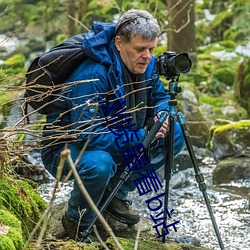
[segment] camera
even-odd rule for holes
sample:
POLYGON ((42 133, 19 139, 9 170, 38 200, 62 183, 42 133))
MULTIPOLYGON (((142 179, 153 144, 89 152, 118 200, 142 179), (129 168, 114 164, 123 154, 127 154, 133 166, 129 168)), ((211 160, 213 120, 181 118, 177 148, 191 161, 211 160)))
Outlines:
POLYGON ((175 54, 177 53, 172 51, 169 51, 165 52, 157 58, 156 62, 156 66, 157 72, 160 75, 165 76, 168 80, 178 76, 182 73, 187 73, 190 69, 192 65, 192 61, 187 53, 185 53, 175 54))

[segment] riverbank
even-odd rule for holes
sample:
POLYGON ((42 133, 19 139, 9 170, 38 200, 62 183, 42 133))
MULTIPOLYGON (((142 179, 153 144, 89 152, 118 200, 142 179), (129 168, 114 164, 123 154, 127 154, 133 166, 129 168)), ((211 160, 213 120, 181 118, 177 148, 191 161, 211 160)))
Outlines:
MULTIPOLYGON (((228 184, 212 185, 212 172, 215 167, 215 161, 211 158, 207 157, 202 160, 201 169, 204 176, 207 187, 207 191, 221 235, 224 244, 227 250, 247 250, 250 245, 249 233, 250 227, 249 223, 250 217, 248 194, 250 190, 250 180, 240 181, 234 181, 228 184)), ((175 210, 172 217, 175 221, 179 220, 180 222, 177 227, 177 232, 173 232, 169 235, 171 240, 177 242, 181 242, 192 243, 191 239, 197 239, 203 247, 218 250, 220 249, 218 243, 203 197, 197 186, 194 175, 194 171, 191 167, 174 174, 170 182, 169 208, 173 208, 175 210)), ((138 210, 142 218, 148 221, 148 229, 153 226, 150 223, 150 215, 145 204, 145 199, 148 199, 149 197, 140 198, 137 192, 132 192, 129 198, 133 201, 132 208, 138 210)), ((59 204, 68 199, 72 187, 72 183, 66 183, 57 192, 55 203, 59 204)), ((49 201, 53 184, 53 182, 41 185, 39 189, 41 194, 45 200, 49 201)), ((156 239, 156 232, 154 238, 156 239)), ((162 182, 164 186, 164 180, 162 182)))

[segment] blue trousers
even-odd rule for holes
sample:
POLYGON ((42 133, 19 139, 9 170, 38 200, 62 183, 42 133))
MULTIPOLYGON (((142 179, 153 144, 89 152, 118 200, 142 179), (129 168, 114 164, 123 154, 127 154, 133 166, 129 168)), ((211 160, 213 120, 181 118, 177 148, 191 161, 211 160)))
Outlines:
MULTIPOLYGON (((124 160, 122 156, 118 157, 101 150, 93 150, 89 151, 87 150, 82 155, 77 165, 77 171, 83 183, 96 205, 98 205, 100 202, 106 189, 111 191, 120 180, 120 176, 124 169, 124 168, 120 163, 124 160)), ((125 200, 129 192, 130 192, 136 189, 135 180, 142 176, 137 173, 146 174, 146 169, 150 169, 153 167, 155 171, 165 165, 166 149, 164 147, 164 139, 158 139, 157 142, 150 152, 150 164, 137 171, 133 171, 128 180, 122 185, 117 194, 116 197, 125 200)), ((80 213, 84 208, 86 211, 81 219, 81 226, 88 226, 94 218, 94 214, 90 208, 84 197, 79 189, 78 185, 75 181, 68 204, 68 216, 77 222, 81 216, 80 213)), ((54 150, 52 146, 42 151, 42 159, 45 167, 55 178, 60 158, 61 149, 54 150)), ((185 148, 185 144, 181 129, 178 123, 175 123, 174 151, 175 156, 185 148)), ((71 156, 74 162, 80 153, 81 149, 77 147, 74 143, 67 145, 71 152, 71 156)), ((63 175, 67 175, 70 168, 66 162, 63 171, 63 175)))

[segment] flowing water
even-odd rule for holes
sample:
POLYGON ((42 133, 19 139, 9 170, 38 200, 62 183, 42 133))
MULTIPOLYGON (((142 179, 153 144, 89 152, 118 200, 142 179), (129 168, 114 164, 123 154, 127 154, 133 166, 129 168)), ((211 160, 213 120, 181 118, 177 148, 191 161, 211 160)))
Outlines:
MULTIPOLYGON (((250 190, 250 180, 233 182, 232 183, 225 185, 212 186, 212 171, 215 166, 212 159, 205 159, 204 164, 201 170, 204 176, 207 188, 206 192, 207 192, 209 199, 217 225, 218 225, 222 240, 226 250, 250 250, 250 202, 249 198, 250 190)), ((172 236, 174 233, 177 239, 179 235, 194 237, 200 240, 202 246, 217 250, 220 249, 218 241, 214 231, 212 222, 207 209, 205 201, 202 194, 197 185, 194 175, 194 170, 190 168, 172 175, 173 183, 179 187, 174 189, 170 179, 169 211, 172 207, 175 211, 169 221, 169 224, 177 220, 181 221, 177 225, 177 233, 173 232, 172 236)), ((144 211, 143 216, 149 217, 149 211, 144 211)))
MULTIPOLYGON (((212 171, 215 166, 215 162, 210 158, 203 159, 201 170, 203 174, 207 188, 207 192, 209 199, 222 240, 226 250, 250 250, 250 202, 249 198, 250 188, 250 180, 240 181, 236 181, 226 184, 216 186, 212 185, 212 171)), ((216 250, 220 249, 219 245, 202 193, 197 186, 193 168, 191 168, 174 173, 170 181, 170 189, 168 206, 169 210, 174 209, 170 220, 167 220, 168 224, 178 220, 180 222, 176 224, 177 232, 171 231, 169 236, 177 241, 186 237, 193 237, 199 240, 202 246, 216 250)), ((149 219, 153 223, 149 214, 154 215, 147 207, 145 200, 157 196, 155 194, 139 196, 138 189, 131 193, 129 198, 133 199, 133 208, 139 211, 141 216, 149 219)), ((73 184, 70 182, 59 188, 55 202, 58 203, 68 199, 73 184)), ((53 182, 42 184, 39 189, 41 194, 45 200, 49 201, 53 187, 53 182)), ((162 179, 163 187, 166 181, 162 179)))

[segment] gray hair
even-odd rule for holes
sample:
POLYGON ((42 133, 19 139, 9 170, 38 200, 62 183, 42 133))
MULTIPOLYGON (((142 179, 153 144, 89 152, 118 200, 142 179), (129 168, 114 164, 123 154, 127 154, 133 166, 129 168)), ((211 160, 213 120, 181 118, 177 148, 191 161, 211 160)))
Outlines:
POLYGON ((139 10, 131 9, 133 10, 129 10, 122 15, 119 19, 116 28, 116 36, 120 36, 126 43, 130 42, 135 35, 139 35, 143 38, 148 40, 152 40, 156 38, 160 33, 160 29, 157 20, 148 12, 144 10, 139 10))

